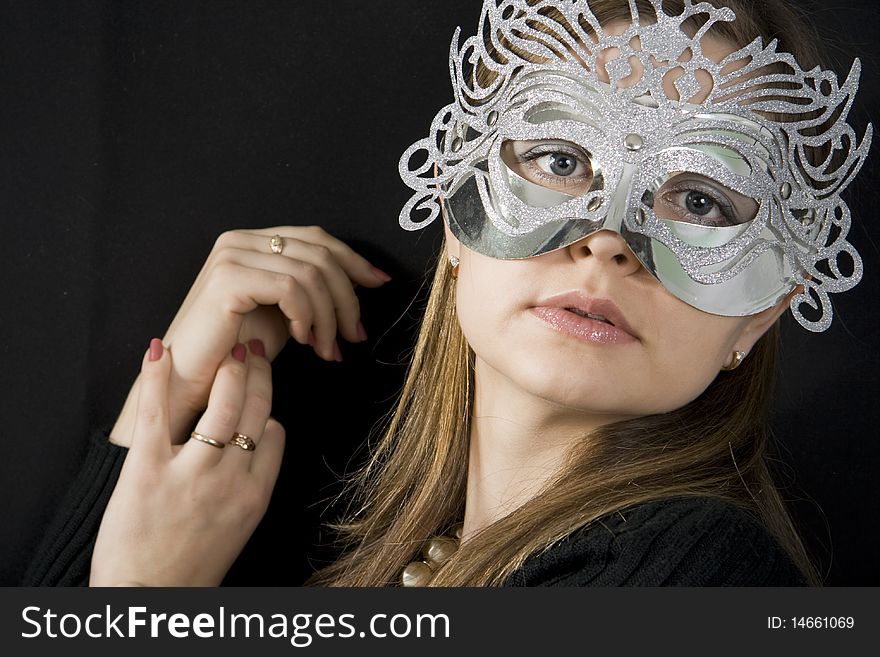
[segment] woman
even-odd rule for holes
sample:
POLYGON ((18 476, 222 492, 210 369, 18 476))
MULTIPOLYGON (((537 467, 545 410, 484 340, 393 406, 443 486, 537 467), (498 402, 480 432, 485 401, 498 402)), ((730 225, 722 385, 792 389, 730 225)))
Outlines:
MULTIPOLYGON (((352 506, 341 524, 343 555, 309 581, 330 585, 671 584, 787 585, 819 582, 766 467, 766 424, 778 318, 789 308, 804 327, 822 331, 831 320, 828 293, 854 286, 861 274, 859 257, 845 239, 849 215, 838 195, 860 166, 870 139, 857 140, 844 119, 857 82, 857 68, 842 85, 812 66, 796 18, 778 7, 774 23, 745 3, 730 3, 736 12, 708 5, 608 2, 555 3, 485 2, 478 36, 451 52, 456 101, 436 115, 431 136, 404 153, 400 170, 416 194, 400 216, 403 227, 415 230, 445 212, 446 238, 418 344, 397 411, 366 467, 351 482, 352 506), (755 34, 776 34, 782 25, 792 41, 776 48, 751 41, 755 34)), ((163 341, 154 341, 111 439, 132 446, 99 532, 91 568, 91 584, 218 584, 264 511, 277 472, 284 431, 268 417, 271 382, 267 365, 288 332, 329 360, 339 356, 332 337, 363 338, 349 281, 374 286, 383 278, 348 248, 318 231, 276 229, 224 236, 163 341), (171 446, 180 439, 210 389, 207 409, 184 447, 171 446), (277 303, 281 315, 257 307, 277 303)))

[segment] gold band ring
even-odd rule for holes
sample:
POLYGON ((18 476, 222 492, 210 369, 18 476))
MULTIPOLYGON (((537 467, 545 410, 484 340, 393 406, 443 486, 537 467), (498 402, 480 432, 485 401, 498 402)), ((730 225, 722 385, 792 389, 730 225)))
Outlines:
POLYGON ((254 451, 256 448, 256 444, 251 437, 235 432, 230 440, 230 444, 233 444, 241 448, 246 451, 254 451))
POLYGON ((224 444, 213 439, 193 431, 191 434, 190 438, 203 442, 213 447, 222 449, 226 446, 224 444))
POLYGON ((280 235, 276 234, 270 240, 270 248, 273 253, 278 254, 282 253, 284 248, 283 239, 280 235))

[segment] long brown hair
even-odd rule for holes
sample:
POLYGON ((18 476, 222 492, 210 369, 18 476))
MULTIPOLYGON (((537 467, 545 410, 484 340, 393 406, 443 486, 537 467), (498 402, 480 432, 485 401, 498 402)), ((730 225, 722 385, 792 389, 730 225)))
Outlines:
MULTIPOLYGON (((777 487, 769 466, 775 459, 768 422, 778 348, 779 324, 774 324, 758 341, 739 369, 720 373, 701 395, 678 410, 604 425, 571 449, 558 473, 538 495, 472 537, 435 573, 431 586, 498 586, 531 555, 545 549, 575 530, 609 513, 646 501, 682 495, 723 498, 759 519, 792 559, 812 586, 822 584, 777 487)), ((399 400, 366 464, 346 479, 347 508, 340 522, 328 525, 337 533, 340 558, 311 577, 307 584, 343 586, 380 586, 396 584, 405 565, 414 558, 426 537, 444 533, 463 518, 468 467, 468 449, 474 388, 474 354, 462 333, 455 312, 455 285, 443 249, 440 253, 416 345, 399 400)), ((721 0, 736 12, 738 19, 716 35, 740 46, 757 36, 785 38, 781 48, 790 51, 805 69, 816 62, 812 34, 805 20, 780 2, 753 3, 746 0, 721 0)), ((591 0, 590 7, 603 22, 630 18, 627 3, 620 0, 591 0)), ((681 13, 681 1, 666 2, 670 11, 681 13)), ((648 3, 638 2, 639 10, 650 15, 648 3)))

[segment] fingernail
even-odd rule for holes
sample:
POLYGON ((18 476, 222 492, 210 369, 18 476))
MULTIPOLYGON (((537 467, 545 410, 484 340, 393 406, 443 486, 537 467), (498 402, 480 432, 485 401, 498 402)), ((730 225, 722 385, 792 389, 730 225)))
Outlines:
POLYGON ((356 330, 358 336, 361 341, 365 341, 369 338, 366 331, 361 321, 358 321, 357 325, 356 330))
POLYGON ((235 345, 232 351, 232 356, 237 360, 244 363, 246 358, 246 349, 244 345, 240 343, 235 345))
POLYGON ((250 352, 260 357, 265 357, 265 347, 263 342, 259 339, 253 339, 249 341, 250 352))
POLYGON ((164 347, 160 339, 156 338, 153 338, 150 343, 149 349, 150 353, 149 357, 150 361, 156 361, 161 359, 164 349, 164 347))
POLYGON ((308 336, 308 340, 307 341, 310 346, 315 347, 316 345, 316 339, 313 331, 310 329, 308 336))
POLYGON ((341 352, 338 342, 334 341, 333 353, 334 359, 338 362, 342 362, 343 358, 341 352))
POLYGON ((376 267, 371 265, 370 268, 375 277, 383 282, 387 282, 392 280, 391 276, 376 267))

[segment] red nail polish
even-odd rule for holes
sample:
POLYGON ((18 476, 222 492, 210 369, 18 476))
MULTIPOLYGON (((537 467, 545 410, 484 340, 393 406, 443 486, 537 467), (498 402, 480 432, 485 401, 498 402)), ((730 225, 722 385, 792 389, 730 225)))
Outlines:
POLYGON ((156 338, 153 338, 150 343, 149 349, 150 353, 149 358, 150 361, 155 361, 160 360, 163 354, 164 347, 160 339, 156 338))
POLYGON ((261 340, 257 339, 253 339, 249 341, 250 352, 260 357, 265 357, 265 349, 264 344, 261 340))
POLYGON ((376 277, 383 282, 387 282, 392 280, 391 276, 376 267, 371 265, 370 268, 372 272, 376 277))
POLYGON ((232 351, 232 356, 237 360, 244 363, 246 358, 246 349, 244 345, 240 343, 235 345, 232 351))

